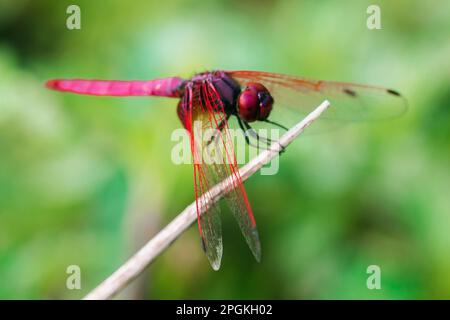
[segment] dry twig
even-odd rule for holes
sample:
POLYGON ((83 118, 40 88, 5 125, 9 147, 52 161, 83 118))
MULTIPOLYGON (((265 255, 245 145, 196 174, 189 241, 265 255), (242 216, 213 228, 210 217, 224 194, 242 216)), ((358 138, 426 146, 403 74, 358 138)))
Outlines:
MULTIPOLYGON (((196 221, 196 207, 195 202, 190 205, 157 234, 134 255, 97 287, 83 298, 89 300, 104 299, 109 299, 115 295, 134 279, 160 254, 187 229, 196 221)), ((275 157, 297 137, 315 120, 331 105, 326 99, 325 101, 309 114, 301 121, 282 136, 279 141, 274 143, 266 150, 265 150, 240 169, 240 174, 243 180, 246 180, 263 166, 275 157)), ((224 181, 211 188, 210 193, 212 197, 212 201, 216 202, 225 195, 228 184, 224 181)), ((200 210, 203 213, 206 208, 201 206, 200 210)), ((200 205, 206 201, 199 201, 200 205)))

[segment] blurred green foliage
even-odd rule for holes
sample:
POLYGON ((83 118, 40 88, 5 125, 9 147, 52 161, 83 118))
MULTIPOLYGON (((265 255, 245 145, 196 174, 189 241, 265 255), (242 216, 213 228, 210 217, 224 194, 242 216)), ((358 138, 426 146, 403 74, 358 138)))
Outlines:
POLYGON ((375 84, 398 89, 409 99, 410 109, 401 119, 350 126, 325 134, 304 136, 293 144, 280 159, 280 172, 274 176, 253 176, 246 184, 261 236, 264 260, 256 264, 227 208, 223 210, 224 258, 220 272, 212 271, 201 249, 196 226, 191 227, 120 298, 361 298, 365 299, 450 298, 450 142, 450 22, 448 1, 375 1, 381 6, 382 30, 368 30, 366 9, 373 1, 107 1, 58 1, 0 0, 0 298, 81 298, 194 199, 191 166, 175 166, 170 159, 172 130, 180 126, 175 111, 176 101, 157 98, 114 98, 65 95, 45 90, 44 80, 57 77, 124 79, 148 79, 174 75, 186 76, 208 69, 245 69, 270 71, 315 78, 375 84), (81 7, 82 30, 66 30, 66 6, 75 3, 81 7), (80 265, 82 272, 82 290, 66 289, 67 265, 80 265), (374 263, 382 269, 382 290, 368 290, 366 268, 374 263))

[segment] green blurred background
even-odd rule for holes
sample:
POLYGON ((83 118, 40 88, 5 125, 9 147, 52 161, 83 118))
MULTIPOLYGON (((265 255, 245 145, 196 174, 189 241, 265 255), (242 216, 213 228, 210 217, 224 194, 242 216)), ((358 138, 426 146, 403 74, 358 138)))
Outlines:
POLYGON ((64 1, 0 0, 0 299, 81 298, 122 264, 131 254, 194 200, 191 166, 172 164, 170 133, 181 126, 176 116, 174 100, 159 98, 116 98, 64 95, 44 89, 44 80, 57 77, 124 79, 148 79, 167 76, 186 76, 208 69, 244 69, 270 71, 321 79, 366 83, 395 88, 407 97, 410 107, 406 116, 388 121, 349 126, 329 133, 304 136, 289 147, 280 160, 280 172, 273 176, 255 175, 245 183, 259 227, 263 251, 263 262, 256 264, 227 208, 223 210, 224 255, 221 270, 214 273, 201 249, 197 228, 193 225, 128 288, 119 298, 295 298, 371 299, 450 298, 450 110, 450 1, 439 1, 64 1), (66 29, 66 9, 71 3, 81 6, 81 30, 66 29), (371 4, 381 5, 382 30, 368 30, 366 8, 371 4), (66 289, 66 267, 73 264, 81 266, 81 290, 66 289), (381 267, 381 290, 366 289, 367 268, 372 263, 381 267))

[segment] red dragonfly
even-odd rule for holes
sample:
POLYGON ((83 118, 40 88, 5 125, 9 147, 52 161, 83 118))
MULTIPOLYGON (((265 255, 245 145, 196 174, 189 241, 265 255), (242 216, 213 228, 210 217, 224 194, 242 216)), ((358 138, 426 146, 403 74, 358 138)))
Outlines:
POLYGON ((261 258, 261 247, 255 219, 239 173, 233 146, 230 138, 228 121, 231 116, 235 116, 240 127, 251 134, 245 136, 247 144, 251 144, 250 138, 270 144, 270 139, 257 136, 250 123, 265 123, 286 129, 290 122, 300 120, 298 115, 309 113, 325 99, 329 100, 332 106, 324 117, 341 120, 378 119, 399 115, 407 109, 405 99, 396 91, 380 87, 338 82, 313 80, 273 73, 249 71, 211 71, 197 74, 189 79, 174 77, 144 81, 115 81, 68 79, 49 80, 46 86, 52 89, 80 94, 107 96, 158 96, 179 98, 177 112, 183 126, 189 132, 194 166, 194 182, 197 211, 198 225, 204 250, 214 270, 219 270, 222 256, 222 236, 218 205, 211 202, 208 189, 229 177, 229 192, 226 197, 228 203, 253 254, 258 262, 261 258), (222 157, 227 160, 220 164, 201 161, 204 155, 200 150, 219 147, 223 149, 222 157), (200 138, 201 129, 216 129, 217 135, 213 137, 215 144, 200 138), (197 130, 194 121, 201 121, 201 128, 197 130), (199 208, 204 206, 208 209, 201 215, 199 208), (292 117, 288 112, 297 115, 292 117))

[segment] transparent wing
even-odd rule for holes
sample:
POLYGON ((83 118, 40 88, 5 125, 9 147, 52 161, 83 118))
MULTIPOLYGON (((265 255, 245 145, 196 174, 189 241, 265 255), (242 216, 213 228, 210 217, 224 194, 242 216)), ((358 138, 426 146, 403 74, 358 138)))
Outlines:
POLYGON ((292 121, 298 121, 297 117, 292 120, 292 114, 286 114, 286 110, 305 116, 326 99, 330 101, 331 106, 320 119, 347 121, 356 121, 379 120, 399 116, 407 110, 407 102, 399 93, 393 90, 380 87, 338 82, 313 80, 309 79, 272 73, 249 71, 231 71, 226 73, 236 80, 243 87, 249 82, 259 82, 268 88, 274 99, 274 107, 269 119, 283 121, 284 126, 290 126, 292 121))
MULTIPOLYGON (((197 155, 202 149, 202 156, 198 158, 202 162, 195 165, 199 173, 198 176, 202 179, 199 184, 209 187, 224 181, 228 192, 225 198, 255 258, 260 262, 261 252, 260 243, 255 220, 249 203, 248 198, 239 173, 234 151, 233 141, 229 132, 227 118, 222 101, 213 84, 209 82, 198 84, 194 90, 193 117, 193 124, 194 140, 196 143, 197 155)), ((214 218, 206 218, 209 220, 214 220, 214 218)))
POLYGON ((218 205, 212 201, 212 197, 209 189, 215 185, 214 173, 213 168, 203 165, 203 146, 201 128, 197 127, 199 123, 197 117, 202 114, 198 111, 202 109, 198 95, 198 90, 194 90, 193 88, 189 88, 183 98, 182 103, 189 106, 187 109, 189 112, 187 116, 186 127, 190 134, 191 146, 191 150, 193 158, 194 172, 194 183, 197 215, 198 225, 203 248, 211 265, 214 270, 218 270, 220 267, 223 249, 221 224, 220 215, 220 209, 218 205), (203 214, 200 214, 200 208, 207 208, 203 214))

